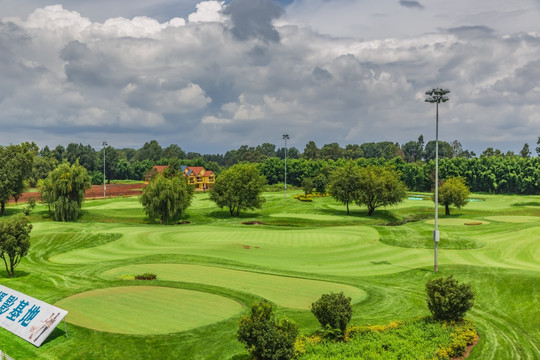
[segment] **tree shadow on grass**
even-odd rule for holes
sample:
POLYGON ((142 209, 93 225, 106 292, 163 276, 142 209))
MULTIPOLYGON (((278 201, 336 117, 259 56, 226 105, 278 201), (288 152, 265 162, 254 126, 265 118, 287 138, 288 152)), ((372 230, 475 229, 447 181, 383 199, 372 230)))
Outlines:
POLYGON ((252 358, 247 354, 237 354, 230 358, 229 360, 249 360, 252 358))
POLYGON ((235 216, 231 216, 230 212, 227 210, 216 210, 207 214, 206 217, 210 218, 223 220, 224 219, 245 219, 260 218, 262 214, 246 211, 241 211, 238 216, 234 215, 235 216))
MULTIPOLYGON (((10 277, 5 269, 1 270, 0 271, 0 279, 10 279, 23 278, 29 275, 30 275, 30 273, 23 271, 22 271, 15 269, 13 277, 10 277)), ((3 262, 0 262, 0 264, 3 264, 3 262)), ((4 268, 4 265, 2 265, 2 268, 4 268)))

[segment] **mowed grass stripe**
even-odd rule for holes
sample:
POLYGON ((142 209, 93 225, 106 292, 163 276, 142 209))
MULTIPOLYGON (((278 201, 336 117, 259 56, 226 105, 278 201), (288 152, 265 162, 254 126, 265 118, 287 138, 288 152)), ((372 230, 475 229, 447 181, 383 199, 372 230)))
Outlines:
POLYGON ((67 321, 74 324, 96 330, 124 334, 164 334, 183 331, 207 325, 227 319, 240 313, 242 309, 241 305, 233 300, 216 295, 195 291, 171 288, 151 286, 133 286, 131 287, 118 287, 94 290, 72 296, 59 301, 55 305, 68 311, 67 321))
POLYGON ((157 274, 159 280, 190 282, 225 287, 231 289, 248 292, 267 299, 281 306, 302 309, 309 309, 310 305, 319 298, 322 294, 330 292, 343 292, 352 298, 353 304, 366 299, 366 292, 353 286, 328 282, 257 273, 206 266, 179 264, 142 264, 120 267, 102 273, 105 278, 116 278, 125 274, 139 274, 148 272, 157 274))
POLYGON ((359 276, 393 273, 406 270, 412 267, 427 266, 431 260, 430 250, 426 249, 406 249, 385 245, 379 242, 379 233, 371 226, 354 226, 317 229, 286 230, 271 228, 264 229, 249 227, 238 229, 224 229, 218 232, 214 227, 205 226, 177 227, 160 227, 154 226, 151 231, 144 227, 128 227, 117 230, 125 235, 119 240, 99 246, 65 253, 51 258, 53 262, 72 264, 100 262, 110 260, 123 260, 151 255, 167 254, 197 255, 229 260, 276 270, 338 275, 359 276))

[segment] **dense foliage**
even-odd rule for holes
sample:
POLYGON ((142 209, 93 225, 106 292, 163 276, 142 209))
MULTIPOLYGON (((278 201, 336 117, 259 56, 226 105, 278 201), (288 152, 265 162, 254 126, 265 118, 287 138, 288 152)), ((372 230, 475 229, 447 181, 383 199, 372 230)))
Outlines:
POLYGON ((325 329, 328 328, 338 332, 340 336, 344 335, 348 324, 352 316, 352 311, 351 298, 345 296, 342 291, 341 293, 334 293, 324 294, 315 302, 311 306, 311 311, 325 329))
MULTIPOLYGON (((142 180, 153 165, 168 165, 173 167, 177 164, 192 166, 201 166, 219 175, 224 169, 242 162, 256 163, 259 170, 269 184, 284 183, 284 168, 285 148, 268 143, 255 146, 242 145, 237 149, 228 151, 224 154, 204 154, 183 151, 176 143, 163 148, 156 140, 151 140, 138 149, 106 147, 97 151, 89 145, 71 143, 65 148, 59 145, 52 150, 46 146, 39 150, 35 144, 26 144, 28 149, 35 155, 30 177, 26 176, 30 186, 34 186, 59 164, 65 161, 72 163, 77 160, 90 173, 93 184, 102 184, 104 166, 107 180, 142 180)), ((348 160, 355 161, 360 168, 370 165, 393 166, 401 175, 401 179, 410 191, 431 191, 434 185, 435 153, 435 141, 425 142, 421 134, 417 141, 410 141, 401 145, 390 141, 349 144, 342 148, 336 143, 325 144, 320 149, 313 141, 309 141, 302 152, 292 146, 287 150, 287 183, 300 187, 306 179, 310 179, 318 192, 324 192, 330 181, 328 177, 333 170, 345 165, 348 160)), ((473 192, 530 194, 540 194, 540 158, 532 156, 532 148, 538 153, 539 145, 535 148, 526 144, 518 154, 509 151, 505 153, 498 149, 488 148, 478 157, 474 152, 464 149, 458 140, 450 142, 439 141, 440 176, 442 180, 452 177, 463 177, 473 192)))
POLYGON ((285 360, 294 358, 295 354, 295 349, 294 345, 298 334, 298 328, 296 324, 286 319, 276 319, 272 304, 263 299, 263 301, 252 304, 250 315, 243 317, 240 322, 237 334, 238 340, 243 343, 248 351, 254 359, 261 360, 285 360))
POLYGON ((349 205, 355 201, 359 197, 361 176, 360 178, 360 172, 358 166, 350 160, 345 166, 337 168, 330 174, 330 193, 335 200, 345 205, 347 209, 347 214, 350 214, 349 205))
POLYGON ((387 325, 351 326, 347 328, 346 341, 342 342, 329 341, 317 336, 302 336, 297 343, 298 360, 312 360, 335 359, 343 360, 372 359, 396 360, 401 359, 422 359, 445 360, 462 357, 468 345, 472 344, 477 339, 477 333, 475 327, 471 322, 465 321, 458 323, 441 323, 429 318, 423 318, 415 320, 402 322, 392 322, 387 325))
POLYGON ((74 221, 79 217, 82 204, 85 198, 85 191, 91 187, 90 178, 85 168, 77 162, 72 165, 65 163, 60 164, 56 169, 49 174, 48 178, 44 181, 47 191, 46 197, 54 209, 54 219, 57 221, 74 221))
POLYGON ((439 187, 438 202, 445 206, 445 214, 450 216, 450 206, 452 205, 459 209, 460 209, 468 203, 467 201, 470 194, 470 191, 466 184, 464 178, 453 177, 444 181, 443 185, 439 187))
POLYGON ((14 270, 21 260, 28 252, 30 245, 29 234, 32 228, 32 227, 27 218, 21 215, 19 215, 0 221, 0 256, 4 262, 7 273, 10 277, 14 277, 14 270))
POLYGON ((146 214, 152 221, 157 220, 163 224, 173 224, 183 217, 185 211, 191 203, 193 192, 193 187, 187 183, 187 178, 180 176, 167 176, 164 174, 157 174, 143 190, 142 194, 139 200, 143 206, 146 214))
POLYGON ((210 191, 210 198, 221 208, 228 208, 231 216, 238 216, 240 210, 255 209, 259 209, 266 200, 262 195, 266 181, 253 164, 246 164, 244 163, 235 165, 221 174, 216 180, 210 191))
POLYGON ((359 169, 358 191, 356 195, 355 202, 359 205, 365 205, 368 209, 368 215, 372 215, 375 209, 382 206, 383 207, 400 203, 406 198, 406 188, 399 178, 399 175, 393 170, 378 166, 368 166, 359 169))
POLYGON ((34 155, 32 151, 31 144, 25 143, 21 145, 11 145, 4 147, 0 145, 0 215, 5 215, 5 204, 12 198, 18 199, 26 187, 26 180, 31 176, 34 155))
POLYGON ((459 321, 462 320, 466 312, 472 308, 474 304, 474 294, 469 284, 461 284, 451 275, 446 278, 442 277, 428 280, 426 284, 427 300, 427 305, 435 320, 459 321))

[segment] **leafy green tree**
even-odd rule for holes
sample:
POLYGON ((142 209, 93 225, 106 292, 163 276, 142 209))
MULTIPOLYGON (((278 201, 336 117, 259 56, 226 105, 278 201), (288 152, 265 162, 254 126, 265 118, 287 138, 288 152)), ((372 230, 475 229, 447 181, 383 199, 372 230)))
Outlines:
POLYGON ((529 145, 527 144, 529 143, 525 143, 521 151, 520 152, 520 156, 524 158, 530 158, 531 154, 529 145))
POLYGON ((103 160, 104 158, 103 153, 105 150, 105 173, 106 181, 110 184, 111 179, 117 179, 117 171, 118 167, 117 166, 119 159, 119 155, 116 149, 112 146, 108 146, 101 149, 97 154, 97 161, 99 164, 99 166, 96 166, 96 170, 98 170, 103 174, 103 160))
POLYGON ((177 176, 165 174, 157 174, 143 190, 140 200, 148 217, 153 221, 158 220, 163 224, 173 224, 183 217, 185 211, 191 203, 193 195, 193 187, 188 184, 186 178, 182 176, 177 176))
POLYGON ((86 169, 77 162, 72 165, 65 163, 60 164, 55 170, 51 172, 45 181, 52 186, 50 197, 51 204, 54 209, 54 219, 57 221, 74 221, 79 217, 81 209, 85 196, 85 191, 91 187, 90 177, 86 169))
POLYGON ((468 204, 467 200, 470 194, 470 191, 465 182, 465 179, 458 177, 453 177, 444 181, 444 183, 439 188, 439 198, 438 196, 439 203, 445 205, 445 215, 450 215, 450 206, 452 205, 459 209, 468 204))
POLYGON ((318 175, 313 178, 313 184, 315 189, 317 193, 322 194, 326 194, 326 188, 328 183, 328 179, 327 178, 323 173, 319 173, 318 175))
POLYGON ((272 304, 265 300, 252 304, 250 315, 242 317, 237 334, 238 340, 243 343, 253 359, 262 360, 286 360, 293 359, 295 355, 295 342, 298 335, 298 326, 294 323, 287 319, 277 319, 274 313, 272 304))
POLYGON ((422 149, 417 141, 409 141, 402 146, 402 150, 406 159, 404 160, 410 163, 418 161, 422 159, 422 157, 423 149, 422 149))
POLYGON ((311 178, 304 178, 302 182, 302 188, 304 192, 305 195, 311 194, 314 188, 313 179, 311 178))
POLYGON ((56 167, 58 163, 54 157, 42 156, 35 156, 33 161, 33 165, 31 175, 29 182, 30 187, 35 187, 40 179, 45 179, 52 170, 56 167))
POLYGON ((352 311, 351 298, 345 296, 342 291, 341 293, 335 293, 323 294, 320 299, 319 299, 311 305, 311 311, 323 327, 338 331, 340 336, 344 336, 348 324, 352 316, 352 311))
POLYGON ((186 156, 185 152, 176 144, 171 144, 163 150, 163 157, 167 158, 168 159, 174 158, 179 159, 184 159, 186 156))
POLYGON ((338 167, 331 173, 329 182, 330 192, 333 198, 347 207, 347 214, 349 214, 349 204, 353 203, 357 199, 359 195, 358 193, 360 189, 360 174, 358 166, 354 162, 350 161, 343 167, 338 167))
MULTIPOLYGON (((453 152, 452 145, 445 141, 439 141, 439 147, 438 151, 439 159, 446 158, 452 158, 453 152)), ((432 140, 427 143, 425 147, 424 154, 424 158, 426 162, 428 162, 435 159, 436 155, 436 141, 432 140)))
POLYGON ((144 144, 142 148, 138 149, 135 155, 135 160, 140 162, 145 160, 149 160, 154 163, 161 159, 163 156, 163 149, 156 140, 152 140, 144 144))
POLYGON ((462 320, 466 312, 474 306, 474 294, 469 284, 461 284, 451 275, 445 279, 443 277, 428 280, 426 284, 427 300, 428 308, 436 320, 453 321, 458 321, 462 320))
POLYGON ((57 145, 53 151, 52 150, 52 155, 56 160, 58 163, 62 163, 64 159, 65 153, 65 148, 61 145, 57 145))
POLYGON ((74 143, 69 143, 62 157, 70 163, 73 164, 78 160, 79 164, 84 167, 88 171, 92 171, 102 169, 102 161, 101 163, 101 167, 99 166, 100 162, 98 158, 98 153, 89 145, 78 144, 74 143))
POLYGON ((399 178, 399 174, 392 170, 377 166, 371 165, 359 169, 359 190, 355 201, 359 205, 365 205, 368 209, 368 215, 371 216, 376 208, 383 206, 393 205, 402 202, 406 197, 406 188, 399 178))
POLYGON ((52 180, 50 176, 48 176, 48 177, 44 179, 40 179, 37 184, 37 188, 38 187, 40 191, 40 195, 42 203, 48 205, 48 210, 50 216, 51 214, 51 208, 53 205, 54 200, 53 195, 53 187, 52 180))
POLYGON ((314 141, 309 141, 306 145, 304 151, 302 155, 303 158, 308 159, 314 160, 319 158, 320 156, 320 151, 314 141))
POLYGON ((344 153, 344 150, 340 147, 338 143, 334 142, 335 143, 327 144, 323 145, 319 152, 321 158, 325 160, 330 160, 328 159, 337 160, 343 157, 344 153))
POLYGON ((32 226, 24 215, 18 215, 13 217, 0 221, 0 256, 3 259, 7 273, 10 277, 14 277, 14 270, 21 260, 27 253, 30 247, 29 235, 32 228, 32 226))
POLYGON ((255 164, 240 163, 233 166, 219 175, 216 180, 210 191, 210 198, 221 208, 228 207, 231 216, 238 216, 240 210, 255 209, 261 208, 265 200, 262 194, 266 179, 260 175, 258 170, 255 164))
POLYGON ((262 143, 264 144, 256 146, 256 151, 261 154, 268 158, 275 157, 276 155, 276 145, 269 143, 262 143))
POLYGON ((539 136, 537 141, 537 145, 536 150, 537 156, 539 156, 540 158, 540 136, 539 136))
POLYGON ((26 185, 26 180, 31 177, 34 155, 33 151, 25 144, 21 145, 11 145, 4 147, 0 145, 0 215, 5 215, 5 204, 12 198, 18 199, 25 189, 26 185))
MULTIPOLYGON (((287 150, 287 158, 290 159, 298 159, 300 158, 300 154, 299 150, 295 147, 288 147, 287 150)), ((281 159, 285 159, 285 147, 282 147, 276 150, 276 154, 275 156, 281 159)))
POLYGON ((363 152, 358 144, 349 144, 345 146, 344 154, 344 158, 351 160, 354 160, 363 157, 363 152))
POLYGON ((483 151, 481 155, 481 156, 486 157, 500 157, 504 155, 500 149, 494 149, 493 147, 489 147, 483 151))

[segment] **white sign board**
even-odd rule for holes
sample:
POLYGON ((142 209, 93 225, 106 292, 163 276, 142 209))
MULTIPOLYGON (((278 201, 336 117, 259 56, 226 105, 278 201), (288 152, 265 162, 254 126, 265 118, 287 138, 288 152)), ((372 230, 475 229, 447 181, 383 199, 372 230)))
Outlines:
POLYGON ((0 326, 18 336, 38 347, 40 346, 63 318, 67 315, 67 311, 61 309, 4 286, 0 284, 0 326))

